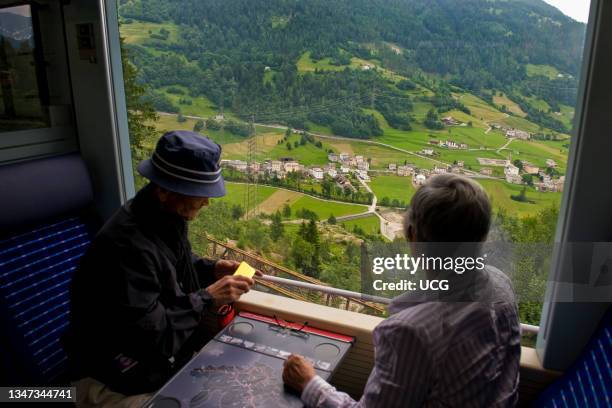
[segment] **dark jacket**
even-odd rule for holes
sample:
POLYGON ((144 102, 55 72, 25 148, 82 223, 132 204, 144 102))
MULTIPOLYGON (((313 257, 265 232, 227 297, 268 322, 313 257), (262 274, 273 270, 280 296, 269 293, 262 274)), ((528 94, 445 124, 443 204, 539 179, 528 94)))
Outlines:
POLYGON ((74 379, 90 376, 104 383, 112 389, 127 395, 154 391, 164 384, 194 350, 186 350, 191 342, 187 342, 198 326, 205 305, 197 292, 214 281, 214 261, 194 257, 187 236, 187 223, 182 218, 162 210, 151 185, 140 191, 136 197, 117 211, 96 236, 74 275, 71 290, 71 324, 64 341, 74 379))

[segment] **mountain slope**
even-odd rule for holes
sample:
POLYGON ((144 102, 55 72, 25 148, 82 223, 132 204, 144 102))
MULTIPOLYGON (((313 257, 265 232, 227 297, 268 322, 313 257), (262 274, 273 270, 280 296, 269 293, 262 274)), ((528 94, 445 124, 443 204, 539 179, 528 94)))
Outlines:
MULTIPOLYGON (((268 118, 271 112, 287 111, 286 107, 310 106, 321 101, 361 96, 371 90, 397 98, 397 89, 388 86, 373 74, 341 71, 355 58, 374 62, 406 78, 411 78, 425 72, 490 99, 490 90, 502 90, 541 124, 559 131, 567 131, 566 127, 547 112, 542 113, 527 103, 526 97, 543 99, 549 106, 573 105, 585 31, 585 25, 576 22, 540 0, 186 0, 124 0, 119 7, 123 18, 169 25, 179 33, 180 40, 171 42, 161 30, 143 47, 133 45, 133 60, 142 69, 144 81, 156 88, 173 85, 185 85, 193 95, 204 95, 217 104, 231 108, 242 116, 257 112, 268 118), (340 68, 334 72, 303 75, 296 71, 296 65, 306 52, 316 61, 326 58, 340 68), (567 75, 560 79, 527 75, 527 64, 550 66, 567 75), (394 51, 384 44, 393 44, 394 51)), ((352 105, 338 108, 332 114, 345 120, 337 126, 347 130, 348 122, 366 136, 380 133, 369 116, 353 109, 352 105)), ((395 107, 396 103, 386 103, 393 121, 408 129, 407 118, 397 116, 410 111, 409 102, 400 108, 395 107)), ((448 89, 437 96, 449 97, 448 89)), ((357 101, 356 106, 366 108, 366 104, 357 101)))

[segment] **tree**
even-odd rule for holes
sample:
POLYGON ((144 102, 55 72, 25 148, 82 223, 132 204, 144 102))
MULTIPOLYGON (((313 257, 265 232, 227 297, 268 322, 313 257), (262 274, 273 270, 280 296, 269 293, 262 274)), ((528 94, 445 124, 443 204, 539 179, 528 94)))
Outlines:
POLYGON ((284 136, 287 140, 292 134, 292 132, 290 128, 287 128, 285 134, 285 136, 284 136))
POLYGON ((522 177, 522 181, 526 184, 530 186, 533 186, 533 176, 530 174, 523 174, 522 177))
POLYGON ((231 215, 234 220, 237 220, 241 218, 244 214, 244 210, 242 206, 238 204, 234 204, 236 205, 233 205, 231 211, 231 215))
POLYGON ((156 137, 157 133, 154 122, 158 120, 158 116, 151 103, 147 101, 144 97, 147 91, 146 86, 139 84, 137 80, 139 74, 139 70, 135 65, 130 62, 128 52, 124 44, 124 40, 122 37, 120 41, 121 49, 121 58, 123 69, 124 86, 127 106, 128 126, 131 147, 133 159, 136 162, 144 158, 144 142, 147 137, 156 137))
POLYGON ((194 125, 193 130, 195 132, 199 132, 203 130, 204 128, 204 123, 200 118, 199 121, 198 119, 194 125))
POLYGON ((327 221, 329 225, 335 225, 337 222, 336 217, 332 214, 331 213, 327 221))
POLYGON ((518 168, 520 169, 518 170, 523 170, 523 164, 521 160, 517 159, 516 158, 513 162, 514 165, 518 168))
POLYGON ((283 207, 283 215, 285 218, 289 218, 291 215, 291 207, 287 204, 286 203, 283 207))
POLYGON ((292 150, 292 146, 290 142, 287 142, 286 146, 287 150, 292 150))
POLYGON ((272 223, 270 229, 270 235, 273 241, 278 241, 284 234, 284 224, 282 223, 282 219, 280 211, 277 211, 272 217, 272 223))
POLYGON ((179 112, 177 116, 177 122, 182 123, 186 122, 187 119, 183 116, 183 114, 179 112))

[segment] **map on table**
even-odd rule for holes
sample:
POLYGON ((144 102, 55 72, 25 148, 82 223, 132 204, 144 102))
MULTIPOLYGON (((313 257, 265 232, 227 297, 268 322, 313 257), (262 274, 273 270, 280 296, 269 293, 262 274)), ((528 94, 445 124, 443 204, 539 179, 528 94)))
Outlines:
POLYGON ((301 324, 289 323, 272 318, 248 313, 241 313, 209 343, 187 364, 146 404, 146 408, 168 408, 285 407, 301 407, 302 404, 298 396, 285 388, 282 381, 282 370, 284 362, 291 353, 302 355, 313 364, 318 375, 325 379, 329 378, 346 354, 353 342, 354 338, 309 327, 301 324))

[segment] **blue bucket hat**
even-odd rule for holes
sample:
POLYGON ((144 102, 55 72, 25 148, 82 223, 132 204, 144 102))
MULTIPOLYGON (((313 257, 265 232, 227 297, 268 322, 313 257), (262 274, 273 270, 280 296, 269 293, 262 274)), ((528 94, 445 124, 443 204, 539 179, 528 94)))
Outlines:
POLYGON ((189 196, 202 197, 221 197, 226 194, 224 182, 221 172, 220 164, 221 154, 221 146, 207 138, 191 131, 176 130, 165 133, 158 142, 152 157, 139 163, 137 170, 141 175, 165 189, 174 192, 189 196))

